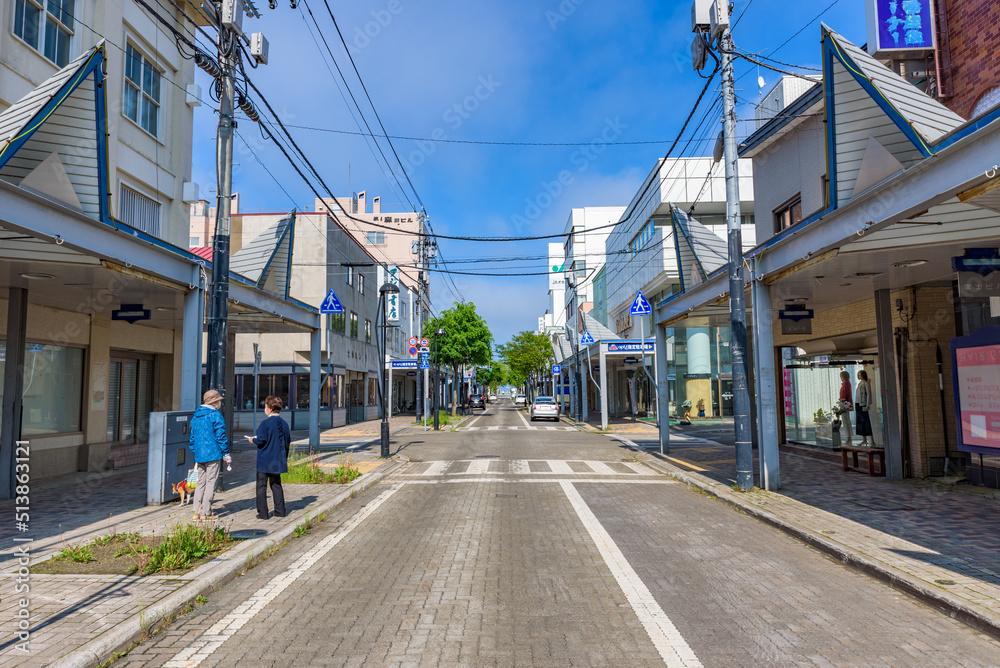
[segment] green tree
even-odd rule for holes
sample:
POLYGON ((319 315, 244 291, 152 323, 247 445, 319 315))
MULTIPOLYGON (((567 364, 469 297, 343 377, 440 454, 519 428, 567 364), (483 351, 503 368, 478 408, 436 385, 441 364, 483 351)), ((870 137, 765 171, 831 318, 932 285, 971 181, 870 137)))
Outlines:
POLYGON ((511 370, 511 380, 519 385, 526 385, 529 393, 532 394, 533 381, 542 377, 547 373, 554 356, 551 342, 545 334, 529 331, 522 331, 512 337, 508 343, 498 346, 497 350, 500 357, 511 370))
MULTIPOLYGON (((442 328, 446 333, 437 339, 437 360, 452 367, 455 379, 460 379, 460 368, 465 365, 488 366, 492 360, 493 337, 484 319, 476 312, 474 303, 460 303, 441 313, 439 317, 432 318, 424 324, 423 333, 425 337, 433 340, 434 332, 442 328)), ((458 402, 458 383, 454 383, 453 390, 452 413, 454 416, 458 402)))

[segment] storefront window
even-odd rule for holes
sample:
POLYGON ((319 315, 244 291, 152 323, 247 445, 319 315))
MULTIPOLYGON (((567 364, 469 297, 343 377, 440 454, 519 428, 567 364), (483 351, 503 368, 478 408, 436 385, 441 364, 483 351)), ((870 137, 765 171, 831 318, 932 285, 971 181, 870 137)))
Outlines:
MULTIPOLYGON (((45 434, 77 432, 81 430, 81 417, 84 349, 40 344, 29 344, 25 356, 22 419, 22 436, 33 436, 45 434)), ((4 373, 6 354, 5 341, 0 341, 0 378, 4 373)), ((0 385, 0 403, 3 398, 3 389, 0 385)))
POLYGON ((335 382, 334 394, 335 406, 338 408, 343 408, 345 399, 345 375, 335 375, 335 382))
POLYGON ((368 381, 368 405, 372 406, 376 405, 376 383, 375 379, 371 378, 368 381))
MULTIPOLYGON (((285 408, 290 408, 289 399, 290 377, 286 374, 258 374, 258 393, 257 406, 258 410, 263 410, 265 399, 269 396, 275 396, 281 399, 285 408)), ((253 374, 244 374, 242 388, 238 410, 253 410, 253 374)))
POLYGON ((305 374, 298 374, 296 377, 296 409, 308 409, 310 404, 309 389, 310 385, 309 380, 309 376, 305 374))
MULTIPOLYGON (((858 371, 863 369, 867 372, 875 405, 869 416, 874 434, 868 439, 881 446, 881 400, 878 384, 877 367, 872 359, 840 360, 825 357, 784 359, 782 376, 782 393, 787 441, 833 449, 845 444, 848 438, 848 427, 842 417, 835 414, 842 384, 841 371, 847 371, 850 376, 852 397, 856 398, 858 371)), ((852 410, 847 415, 854 442, 860 442, 856 434, 856 412, 852 410)))

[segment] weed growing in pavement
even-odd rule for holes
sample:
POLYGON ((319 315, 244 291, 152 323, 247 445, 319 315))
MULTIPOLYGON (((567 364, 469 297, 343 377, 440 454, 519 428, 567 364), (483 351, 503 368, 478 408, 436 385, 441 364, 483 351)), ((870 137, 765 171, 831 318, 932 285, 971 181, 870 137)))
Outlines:
POLYGON ((208 602, 206 597, 202 595, 198 595, 197 597, 196 595, 195 601, 196 605, 203 605, 208 602))
POLYGON ((334 470, 334 477, 337 484, 348 484, 358 478, 362 475, 359 469, 355 466, 353 454, 349 454, 341 453, 338 457, 338 464, 334 470))
POLYGON ((159 571, 180 570, 188 568, 193 560, 199 559, 229 547, 232 541, 227 530, 221 527, 208 528, 191 525, 181 525, 174 528, 150 554, 149 560, 143 571, 148 574, 159 571))
POLYGON ((88 563, 94 561, 93 553, 89 545, 71 546, 67 545, 55 558, 78 563, 88 563))
POLYGON ((335 476, 322 470, 319 464, 319 458, 315 455, 295 454, 289 462, 288 472, 282 475, 282 482, 292 484, 322 484, 335 482, 335 476))

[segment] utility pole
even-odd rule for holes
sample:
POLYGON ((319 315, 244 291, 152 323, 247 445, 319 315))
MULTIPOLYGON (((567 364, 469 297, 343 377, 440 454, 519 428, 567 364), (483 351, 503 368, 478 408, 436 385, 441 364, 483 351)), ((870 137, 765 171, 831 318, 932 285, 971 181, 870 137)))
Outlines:
MULTIPOLYGON (((220 99, 217 135, 217 214, 213 245, 212 278, 209 301, 207 366, 208 388, 218 390, 228 403, 233 401, 233 397, 226 396, 225 381, 228 329, 228 310, 232 185, 233 139, 236 124, 234 116, 235 83, 234 78, 236 63, 240 50, 234 43, 241 36, 222 20, 219 27, 219 78, 220 99)), ((223 16, 225 2, 213 2, 218 15, 223 16)))
POLYGON ((730 29, 729 6, 728 0, 694 0, 692 11, 692 31, 696 33, 692 51, 694 70, 702 70, 706 63, 706 55, 711 55, 713 43, 717 41, 721 60, 718 64, 722 77, 723 113, 723 139, 726 181, 727 209, 728 273, 729 283, 732 369, 733 380, 737 479, 738 488, 748 492, 753 485, 751 425, 747 359, 747 341, 741 229, 741 215, 738 176, 738 157, 736 131, 735 86, 732 59, 734 46, 730 29))
POLYGON ((749 491, 753 486, 753 463, 747 357, 747 340, 741 228, 741 213, 738 174, 738 158, 736 129, 735 86, 732 61, 733 41, 727 21, 719 39, 722 65, 724 154, 726 178, 727 208, 727 229, 728 247, 732 369, 734 393, 734 417, 737 475, 737 484, 742 491, 749 491))
MULTIPOLYGON (((422 212, 418 217, 418 235, 416 243, 418 276, 417 281, 416 330, 415 334, 419 340, 423 335, 422 325, 423 321, 424 279, 425 248, 424 229, 425 218, 422 212)), ((418 421, 424 412, 424 391, 423 374, 418 365, 416 384, 416 393, 415 414, 418 421)))

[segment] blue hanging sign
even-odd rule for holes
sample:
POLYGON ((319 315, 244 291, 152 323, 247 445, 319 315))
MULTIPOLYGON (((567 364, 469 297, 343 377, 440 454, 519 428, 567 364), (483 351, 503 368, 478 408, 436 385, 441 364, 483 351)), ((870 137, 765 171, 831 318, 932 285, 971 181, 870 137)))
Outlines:
POLYGON ((580 345, 588 346, 593 345, 595 341, 589 331, 585 330, 581 338, 580 345))
POLYGON ((392 360, 391 363, 391 368, 396 369, 413 369, 417 368, 417 362, 414 360, 392 360))
POLYGON ((552 374, 557 375, 561 373, 561 366, 559 365, 553 365, 552 368, 552 374))
POLYGON ((343 314, 344 310, 343 306, 335 294, 334 290, 330 289, 326 297, 320 307, 320 312, 324 314, 343 314))
POLYGON ((952 258, 952 262, 953 270, 957 272, 973 272, 985 276, 995 271, 1000 271, 1000 254, 997 249, 966 249, 964 255, 952 258))
POLYGON ((118 320, 127 322, 131 324, 141 320, 149 320, 151 317, 151 311, 148 309, 143 309, 143 304, 122 304, 119 309, 112 311, 112 320, 118 320))
POLYGON ((651 314, 652 310, 650 304, 641 291, 638 291, 637 295, 630 309, 630 316, 636 316, 651 314))
POLYGON ((779 318, 782 320, 790 320, 796 322, 803 320, 812 319, 814 316, 814 311, 808 308, 804 305, 787 305, 784 310, 779 311, 779 318))

